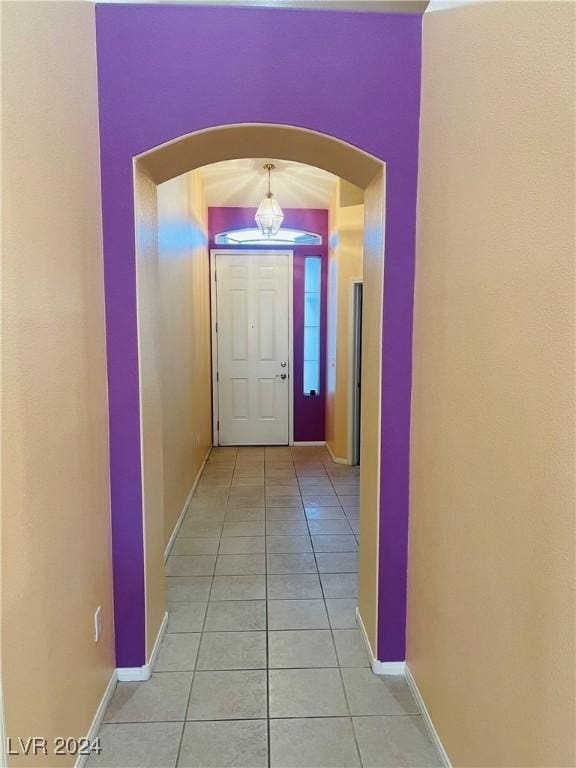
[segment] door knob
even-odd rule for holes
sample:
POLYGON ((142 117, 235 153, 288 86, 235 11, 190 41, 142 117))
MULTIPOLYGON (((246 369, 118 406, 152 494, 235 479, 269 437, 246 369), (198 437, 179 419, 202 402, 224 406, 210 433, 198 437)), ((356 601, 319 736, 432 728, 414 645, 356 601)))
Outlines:
POLYGON ((285 362, 281 362, 280 365, 282 368, 286 368, 287 366, 287 362, 283 361, 285 362))
POLYGON ((285 380, 287 378, 287 374, 281 373, 283 374, 276 374, 275 377, 278 378, 282 378, 280 379, 285 380))

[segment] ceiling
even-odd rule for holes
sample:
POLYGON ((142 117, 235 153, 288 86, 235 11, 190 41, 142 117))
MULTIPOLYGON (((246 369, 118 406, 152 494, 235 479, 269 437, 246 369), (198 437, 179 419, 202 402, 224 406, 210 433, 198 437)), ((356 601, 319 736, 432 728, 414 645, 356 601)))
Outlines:
POLYGON ((276 167, 271 173, 271 189, 282 208, 327 208, 336 186, 337 177, 330 173, 315 167, 297 162, 263 158, 261 159, 242 159, 225 161, 205 166, 199 169, 203 182, 207 205, 211 207, 220 206, 238 206, 257 207, 267 191, 267 173, 262 167, 267 162, 272 162, 276 167))
POLYGON ((140 3, 144 2, 157 3, 173 3, 205 5, 224 5, 247 6, 278 8, 292 8, 326 10, 390 13, 397 12, 423 14, 430 0, 96 0, 96 2, 121 3, 140 3))

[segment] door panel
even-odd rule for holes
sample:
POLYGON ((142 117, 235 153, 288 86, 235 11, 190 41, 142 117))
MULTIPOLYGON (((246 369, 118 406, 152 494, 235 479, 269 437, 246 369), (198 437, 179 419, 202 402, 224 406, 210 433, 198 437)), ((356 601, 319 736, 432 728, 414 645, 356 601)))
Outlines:
POLYGON ((261 252, 257 253, 219 252, 215 254, 216 284, 217 354, 219 426, 219 444, 226 445, 287 444, 289 436, 289 254, 285 252, 261 252))

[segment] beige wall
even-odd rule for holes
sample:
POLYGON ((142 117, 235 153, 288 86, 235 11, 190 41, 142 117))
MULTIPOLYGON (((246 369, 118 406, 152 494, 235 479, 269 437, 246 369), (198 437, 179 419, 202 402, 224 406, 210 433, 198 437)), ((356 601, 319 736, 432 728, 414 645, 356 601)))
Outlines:
POLYGON ((200 176, 197 172, 181 176, 157 186, 141 162, 137 162, 135 171, 136 205, 138 313, 144 525, 145 529, 146 619, 147 660, 149 659, 166 610, 164 579, 164 551, 211 443, 211 392, 208 253, 206 242, 206 212, 200 176))
MULTIPOLYGON (((13 736, 85 736, 114 667, 105 345, 94 11, 89 2, 43 3, 6 2, 2 7, 2 157, 3 364, 2 571, 2 670, 7 734, 13 736), (93 640, 93 614, 99 604, 103 611, 103 636, 97 645, 93 640)), ((73 765, 74 757, 12 759, 11 765, 73 765)))
POLYGON ((359 586, 358 609, 375 657, 377 648, 378 548, 380 505, 380 458, 382 341, 384 250, 385 170, 383 166, 365 191, 365 239, 363 269, 364 284, 363 295, 361 433, 359 557, 359 586))
POLYGON ((328 211, 328 269, 327 292, 327 341, 326 364, 326 383, 325 432, 326 445, 332 448, 335 442, 335 431, 336 409, 335 396, 336 392, 337 320, 338 277, 336 253, 337 235, 337 222, 339 207, 339 195, 337 186, 330 201, 328 211))
POLYGON ((160 242, 159 261, 162 324, 161 330, 163 428, 164 478, 164 537, 167 544, 212 441, 211 430, 211 379, 209 265, 207 241, 207 213, 199 172, 192 172, 158 186, 158 218, 160 242))
POLYGON ((157 187, 137 163, 135 171, 135 196, 138 326, 142 477, 145 559, 146 617, 146 658, 149 659, 165 612, 164 563, 164 468, 161 333, 162 322, 158 250, 157 187))
POLYGON ((408 663, 454 766, 574 766, 574 417, 573 388, 574 366, 574 4, 520 2, 479 4, 425 15, 414 346, 408 629, 408 663))
POLYGON ((328 298, 329 337, 328 352, 328 388, 326 404, 327 444, 335 457, 347 461, 351 460, 349 441, 349 377, 351 348, 350 341, 350 303, 352 279, 362 278, 364 238, 364 204, 345 206, 340 203, 340 180, 336 193, 338 199, 329 207, 329 228, 330 232, 328 298))

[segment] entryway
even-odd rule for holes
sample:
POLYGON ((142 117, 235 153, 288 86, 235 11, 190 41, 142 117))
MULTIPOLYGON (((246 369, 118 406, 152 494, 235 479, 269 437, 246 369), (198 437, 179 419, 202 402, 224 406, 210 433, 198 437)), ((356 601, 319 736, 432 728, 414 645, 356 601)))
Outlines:
POLYGON ((212 251, 212 341, 214 445, 286 445, 290 442, 291 410, 292 291, 292 253, 288 251, 228 251, 212 251))

